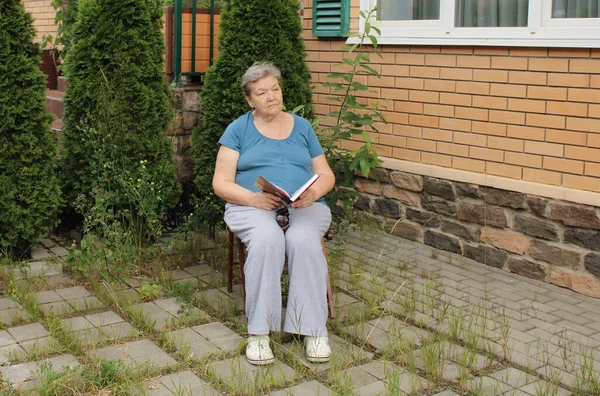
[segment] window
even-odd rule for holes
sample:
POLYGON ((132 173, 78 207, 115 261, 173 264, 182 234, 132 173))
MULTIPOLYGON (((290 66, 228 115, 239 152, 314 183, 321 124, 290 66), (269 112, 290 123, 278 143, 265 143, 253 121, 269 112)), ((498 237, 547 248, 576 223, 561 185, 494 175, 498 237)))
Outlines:
POLYGON ((401 0, 360 0, 361 10, 367 11, 377 6, 376 18, 372 23, 383 31, 378 41, 383 44, 475 45, 582 47, 600 47, 600 0, 401 0))

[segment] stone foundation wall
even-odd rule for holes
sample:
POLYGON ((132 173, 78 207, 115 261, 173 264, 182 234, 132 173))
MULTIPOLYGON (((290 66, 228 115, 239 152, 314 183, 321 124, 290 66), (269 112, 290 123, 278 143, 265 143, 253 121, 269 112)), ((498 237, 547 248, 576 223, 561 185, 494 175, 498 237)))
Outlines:
POLYGON ((178 180, 182 182, 193 181, 193 161, 191 157, 191 138, 193 129, 198 125, 201 119, 201 109, 199 93, 199 88, 195 86, 194 87, 172 88, 174 99, 173 106, 176 112, 173 124, 166 133, 171 139, 175 153, 174 162, 176 168, 178 180))
POLYGON ((456 253, 485 264, 531 278, 569 288, 583 294, 600 298, 600 207, 583 205, 504 190, 384 169, 376 169, 372 179, 358 178, 355 183, 356 189, 362 193, 355 206, 360 216, 375 221, 387 231, 397 236, 422 243, 443 250, 456 253))

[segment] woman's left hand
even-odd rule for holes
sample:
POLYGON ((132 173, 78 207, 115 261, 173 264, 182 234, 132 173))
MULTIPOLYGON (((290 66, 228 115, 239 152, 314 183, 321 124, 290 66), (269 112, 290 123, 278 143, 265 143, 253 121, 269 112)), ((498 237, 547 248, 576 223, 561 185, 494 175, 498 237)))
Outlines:
POLYGON ((308 189, 293 203, 291 207, 294 208, 305 208, 310 206, 311 205, 319 198, 312 189, 308 189))

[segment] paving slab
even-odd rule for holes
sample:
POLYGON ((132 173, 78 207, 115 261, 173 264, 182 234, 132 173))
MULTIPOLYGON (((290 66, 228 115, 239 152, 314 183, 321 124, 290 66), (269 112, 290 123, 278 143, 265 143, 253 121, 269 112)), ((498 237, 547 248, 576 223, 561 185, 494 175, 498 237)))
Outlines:
POLYGON ((139 333, 132 325, 124 320, 112 311, 108 311, 100 313, 66 319, 61 320, 62 325, 84 344, 91 346, 110 340, 117 340, 138 335, 139 333))
POLYGON ((51 252, 47 249, 42 246, 37 245, 39 246, 34 246, 31 250, 31 259, 36 260, 44 259, 49 258, 53 256, 51 252))
MULTIPOLYGON (((62 274, 62 262, 40 261, 33 261, 31 262, 25 263, 22 269, 14 269, 12 272, 16 280, 24 279, 26 277, 42 277, 62 274)), ((39 257, 42 258, 48 258, 52 256, 52 255, 49 251, 47 256, 39 257)), ((48 252, 45 249, 44 252, 48 252)))
POLYGON ((374 354, 359 347, 358 347, 334 334, 329 334, 329 340, 332 352, 330 361, 325 363, 311 363, 306 358, 305 348, 303 343, 296 341, 286 343, 281 346, 282 349, 290 358, 315 372, 322 372, 328 370, 332 367, 343 367, 359 363, 373 358, 374 354))
POLYGON ((209 369, 216 378, 224 382, 229 389, 235 389, 237 393, 242 394, 248 393, 262 389, 266 390, 275 387, 281 387, 290 382, 299 378, 299 374, 295 372, 292 368, 280 361, 276 360, 274 364, 266 366, 254 366, 248 363, 244 355, 211 363, 209 369))
POLYGON ((203 264, 205 265, 199 265, 183 268, 183 270, 195 277, 199 277, 213 273, 214 271, 210 266, 203 264))
POLYGON ((32 381, 39 377, 42 366, 47 365, 51 366, 53 371, 57 372, 61 372, 69 368, 77 367, 79 363, 73 355, 67 354, 32 362, 25 363, 4 367, 0 367, 0 373, 3 379, 9 383, 12 387, 18 387, 27 382, 32 381))
POLYGON ((324 396, 335 395, 332 391, 324 385, 314 380, 310 381, 307 381, 286 389, 274 392, 269 392, 269 395, 274 396, 316 396, 314 395, 324 396))
MULTIPOLYGON (((240 298, 237 299, 233 298, 224 292, 218 289, 209 289, 194 293, 194 297, 200 304, 209 306, 216 312, 234 312, 243 311, 244 305, 240 298)), ((223 288, 221 289, 225 290, 227 289, 223 288)))
POLYGON ((176 365, 178 362, 151 341, 146 339, 122 344, 110 346, 89 351, 88 356, 94 359, 121 360, 127 367, 137 368, 150 366, 156 368, 164 368, 176 365))
POLYGON ((405 322, 392 316, 387 315, 367 322, 351 326, 347 328, 348 333, 353 336, 363 340, 374 348, 379 352, 386 352, 395 349, 401 349, 406 350, 420 345, 428 336, 427 332, 419 328, 412 326, 405 322))
POLYGON ((245 341, 242 337, 221 323, 216 322, 189 328, 179 329, 168 334, 169 339, 180 353, 193 359, 198 360, 212 354, 216 354, 226 352, 234 352, 241 349, 245 341))
POLYGON ((193 327, 192 329, 222 350, 226 352, 230 352, 235 351, 241 347, 239 346, 245 342, 244 338, 223 324, 216 322, 206 324, 193 327))
POLYGON ((27 312, 19 303, 15 302, 8 298, 0 298, 0 323, 3 323, 9 325, 18 321, 25 320, 27 317, 27 312))
POLYGON ((185 371, 163 376, 144 383, 147 396, 170 396, 174 395, 183 396, 194 396, 198 395, 209 396, 218 396, 220 393, 203 381, 191 371, 187 370, 185 371))
POLYGON ((176 325, 179 323, 200 322, 210 320, 210 316, 196 307, 185 307, 174 298, 169 298, 138 304, 131 305, 129 309, 133 311, 140 311, 152 323, 155 330, 159 330, 176 325))

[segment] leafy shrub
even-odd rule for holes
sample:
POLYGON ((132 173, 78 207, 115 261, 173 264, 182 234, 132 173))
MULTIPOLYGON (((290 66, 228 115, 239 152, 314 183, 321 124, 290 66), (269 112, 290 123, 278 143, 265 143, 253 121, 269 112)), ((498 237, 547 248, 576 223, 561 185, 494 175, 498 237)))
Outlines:
MULTIPOLYGON (((380 79, 382 75, 370 66, 371 54, 381 57, 377 39, 380 34, 379 30, 371 25, 370 20, 376 8, 365 14, 361 10, 360 15, 364 22, 364 29, 358 36, 358 43, 351 45, 345 45, 341 48, 345 53, 341 64, 343 72, 330 73, 322 86, 331 89, 332 95, 328 97, 333 109, 323 117, 335 120, 322 129, 319 138, 329 164, 336 174, 336 185, 325 199, 331 208, 341 209, 334 211, 334 227, 343 229, 352 219, 353 206, 358 195, 352 188, 355 173, 368 178, 371 169, 380 166, 381 162, 378 157, 372 136, 379 133, 378 126, 387 123, 381 111, 386 108, 377 101, 365 101, 364 97, 375 91, 357 80, 359 76, 364 80, 380 79), (353 150, 345 149, 339 142, 351 139, 355 142, 362 141, 363 145, 353 150), (365 42, 370 44, 368 51, 364 46, 365 42)), ((313 123, 316 127, 322 119, 318 119, 313 123)))
POLYGON ((221 13, 219 44, 219 55, 214 64, 206 73, 204 86, 201 94, 203 109, 203 124, 194 130, 192 138, 195 166, 195 180, 199 193, 196 214, 200 219, 213 225, 222 220, 223 214, 223 201, 215 196, 212 189, 212 179, 218 146, 218 141, 228 124, 249 110, 240 86, 241 78, 244 71, 256 61, 272 61, 281 71, 285 107, 290 110, 304 104, 304 116, 310 119, 313 115, 312 104, 312 93, 310 85, 310 72, 304 60, 306 53, 302 36, 302 29, 299 13, 299 2, 295 0, 246 0, 227 3, 221 13))
POLYGON ((0 144, 0 250, 19 254, 26 250, 31 244, 47 234, 49 228, 55 224, 57 209, 60 203, 60 193, 59 186, 53 167, 53 159, 57 153, 56 140, 50 128, 51 116, 45 112, 45 75, 38 69, 41 61, 39 46, 33 44, 35 32, 32 26, 32 17, 26 12, 19 0, 3 0, 0 5, 0 77, 0 144))
POLYGON ((88 231, 111 227, 115 222, 120 224, 116 228, 131 230, 145 239, 152 238, 160 234, 160 220, 168 208, 175 204, 179 189, 172 160, 173 152, 172 145, 164 133, 173 117, 169 99, 168 85, 163 81, 164 59, 164 40, 161 30, 162 0, 78 0, 79 12, 70 48, 65 60, 64 69, 69 85, 65 98, 64 131, 64 146, 66 153, 61 162, 61 180, 69 204, 85 217, 88 231))

